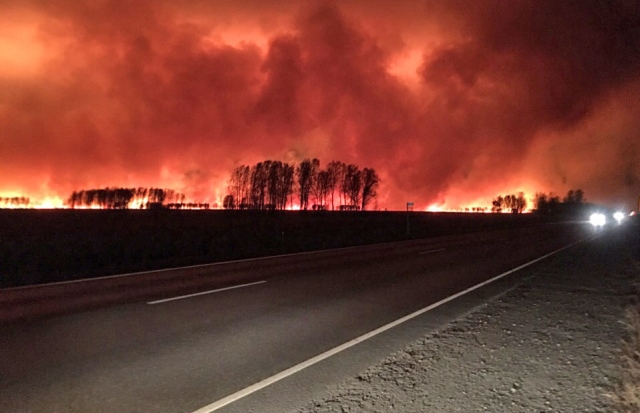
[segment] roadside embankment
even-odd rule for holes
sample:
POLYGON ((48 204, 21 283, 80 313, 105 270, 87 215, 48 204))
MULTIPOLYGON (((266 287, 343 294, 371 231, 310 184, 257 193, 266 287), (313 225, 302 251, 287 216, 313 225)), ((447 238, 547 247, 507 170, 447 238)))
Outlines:
POLYGON ((299 413, 368 412, 546 412, 605 412, 614 408, 614 400, 606 395, 619 390, 624 372, 621 349, 625 330, 623 323, 625 309, 638 297, 640 242, 638 226, 615 229, 552 260, 532 277, 514 289, 482 306, 475 311, 397 352, 350 380, 328 391, 326 395, 301 409, 299 413))
POLYGON ((82 279, 267 256, 425 238, 447 235, 531 226, 547 222, 561 221, 564 217, 542 216, 531 214, 483 214, 367 211, 351 212, 325 211, 238 211, 214 210, 192 211, 157 210, 0 210, 0 288, 5 288, 82 279))

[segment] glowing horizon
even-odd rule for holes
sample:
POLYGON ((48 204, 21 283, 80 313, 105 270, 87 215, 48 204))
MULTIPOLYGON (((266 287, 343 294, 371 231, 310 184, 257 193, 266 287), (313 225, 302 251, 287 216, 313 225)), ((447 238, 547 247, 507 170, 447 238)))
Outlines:
POLYGON ((306 158, 321 158, 323 165, 333 160, 375 168, 381 177, 377 208, 402 211, 410 200, 423 211, 433 205, 449 210, 482 207, 497 195, 524 191, 530 199, 536 191, 564 194, 570 189, 583 189, 588 201, 627 209, 636 208, 640 187, 640 106, 628 103, 640 101, 640 37, 634 17, 640 14, 640 4, 615 2, 605 8, 599 3, 557 5, 552 2, 435 2, 339 1, 304 2, 285 0, 273 4, 255 0, 209 2, 157 0, 122 4, 114 1, 82 3, 65 0, 55 3, 9 0, 0 4, 0 197, 25 196, 38 206, 61 206, 74 190, 117 186, 171 188, 198 202, 221 205, 232 168, 269 159, 298 163, 306 158))
MULTIPOLYGON (((81 205, 69 206, 69 198, 63 198, 56 196, 52 197, 38 198, 24 197, 14 193, 8 194, 0 193, 0 209, 104 209, 97 203, 88 206, 81 205), (25 205, 13 205, 8 201, 13 198, 26 198, 29 202, 25 205)), ((456 205, 452 205, 444 201, 413 209, 413 211, 440 212, 475 212, 482 213, 491 212, 491 201, 500 194, 488 198, 487 202, 483 204, 477 200, 470 204, 456 205)), ((181 204, 208 204, 208 209, 223 209, 223 200, 217 196, 214 203, 190 199, 185 199, 181 204)), ((127 209, 142 209, 147 201, 142 199, 134 199, 127 205, 127 209)), ((525 193, 525 197, 527 201, 527 206, 523 212, 529 212, 533 209, 534 201, 533 195, 525 193)), ((286 211, 300 210, 299 200, 294 198, 295 202, 287 204, 286 211)), ((501 194, 515 194, 522 191, 505 191, 501 194)), ((203 209, 201 208, 193 207, 184 209, 203 209)), ((378 207, 377 211, 388 209, 378 207)), ((400 212, 406 209, 395 209, 400 212)), ((220 189, 215 192, 221 192, 220 189)))

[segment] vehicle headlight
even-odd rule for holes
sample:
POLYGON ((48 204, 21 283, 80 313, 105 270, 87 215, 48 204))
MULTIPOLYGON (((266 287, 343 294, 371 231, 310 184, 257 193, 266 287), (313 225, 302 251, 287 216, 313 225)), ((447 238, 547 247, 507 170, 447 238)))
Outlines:
POLYGON ((617 221, 619 224, 624 218, 624 213, 620 212, 616 212, 613 216, 617 221))
POLYGON ((598 213, 593 213, 590 217, 590 221, 593 226, 604 226, 606 223, 606 218, 604 214, 598 213))

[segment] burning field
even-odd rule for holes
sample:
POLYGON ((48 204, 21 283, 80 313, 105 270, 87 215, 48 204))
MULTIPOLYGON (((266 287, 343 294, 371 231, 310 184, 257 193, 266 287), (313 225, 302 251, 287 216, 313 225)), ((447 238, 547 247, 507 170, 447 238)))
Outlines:
POLYGON ((74 191, 98 188, 170 188, 194 203, 222 205, 233 169, 267 159, 293 164, 308 159, 336 160, 374 168, 380 176, 379 209, 400 210, 413 201, 417 210, 470 208, 488 205, 497 194, 524 192, 530 200, 537 191, 565 194, 569 188, 583 188, 593 202, 631 209, 640 193, 640 111, 640 7, 638 2, 622 0, 509 2, 468 0, 454 3, 427 0, 412 2, 367 1, 265 2, 256 0, 203 2, 161 0, 125 3, 109 0, 81 4, 67 0, 52 2, 8 0, 0 5, 0 198, 7 199, 29 198, 31 206, 62 207, 74 191))

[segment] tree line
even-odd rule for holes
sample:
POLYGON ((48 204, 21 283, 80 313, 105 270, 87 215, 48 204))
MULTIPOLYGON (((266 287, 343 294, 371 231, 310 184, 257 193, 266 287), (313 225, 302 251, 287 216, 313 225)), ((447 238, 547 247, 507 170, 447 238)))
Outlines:
POLYGON ((0 197, 0 205, 3 205, 7 207, 27 207, 31 204, 30 198, 22 196, 18 197, 0 197))
POLYGON ((146 188, 142 187, 136 188, 118 188, 114 187, 108 188, 74 191, 69 198, 66 203, 70 208, 83 207, 98 207, 104 209, 128 209, 133 206, 142 209, 168 208, 171 209, 209 209, 209 204, 205 203, 185 203, 186 196, 182 193, 170 189, 154 188, 146 188))
POLYGON ((525 210, 527 206, 527 202, 525 196, 523 192, 519 192, 517 195, 513 194, 508 195, 504 196, 500 195, 492 201, 492 206, 491 211, 496 212, 509 211, 513 213, 521 213, 525 210))
POLYGON ((228 192, 223 201, 223 208, 229 209, 283 210, 294 205, 294 194, 301 210, 311 209, 316 210, 336 209, 336 202, 339 210, 365 210, 377 196, 380 179, 376 171, 372 168, 361 169, 356 165, 332 160, 323 170, 317 158, 303 160, 298 165, 279 161, 266 160, 251 166, 242 164, 233 170, 229 179, 228 192))
MULTIPOLYGON (((534 212, 544 214, 553 214, 567 212, 574 212, 586 205, 586 199, 584 193, 581 189, 571 190, 562 198, 552 193, 536 192, 534 199, 534 212)), ((493 212, 499 212, 508 211, 514 213, 522 213, 527 206, 527 202, 523 192, 520 192, 516 195, 513 194, 504 196, 500 195, 493 200, 491 210, 493 212)))
POLYGON ((580 189, 575 190, 571 189, 567 193, 562 199, 558 196, 552 193, 536 192, 534 201, 536 212, 544 214, 553 214, 565 212, 574 212, 582 208, 586 203, 586 199, 582 190, 580 189))

